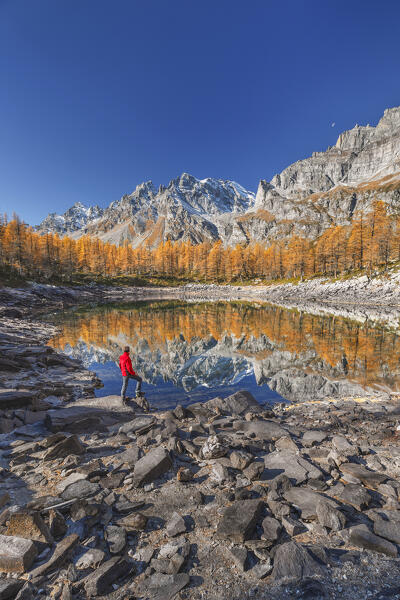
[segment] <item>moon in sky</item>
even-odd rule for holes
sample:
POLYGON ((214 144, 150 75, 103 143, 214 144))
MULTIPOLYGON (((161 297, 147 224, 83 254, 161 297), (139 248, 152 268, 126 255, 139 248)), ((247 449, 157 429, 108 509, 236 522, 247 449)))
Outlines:
POLYGON ((332 128, 335 127, 336 123, 334 122, 332 122, 331 125, 332 128))

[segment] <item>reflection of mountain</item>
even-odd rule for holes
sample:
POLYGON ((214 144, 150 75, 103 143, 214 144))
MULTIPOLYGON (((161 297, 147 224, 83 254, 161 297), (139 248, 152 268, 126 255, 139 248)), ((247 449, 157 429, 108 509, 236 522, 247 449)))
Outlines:
POLYGON ((400 372, 400 343, 398 334, 337 317, 311 315, 268 305, 223 302, 208 304, 159 303, 152 302, 118 309, 106 307, 65 315, 62 334, 53 339, 52 344, 81 359, 88 365, 93 362, 104 362, 115 359, 124 345, 131 345, 136 370, 149 382, 154 383, 161 378, 170 381, 186 390, 191 390, 199 385, 214 386, 232 384, 253 371, 259 386, 266 383, 284 397, 294 400, 365 393, 364 388, 397 389, 400 372))

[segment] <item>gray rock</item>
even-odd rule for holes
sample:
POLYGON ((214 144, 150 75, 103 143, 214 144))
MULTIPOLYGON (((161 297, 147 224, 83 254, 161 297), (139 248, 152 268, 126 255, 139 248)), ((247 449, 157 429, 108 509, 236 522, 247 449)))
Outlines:
POLYGON ((180 554, 176 554, 169 558, 164 558, 152 559, 150 565, 156 572, 173 575, 179 572, 185 562, 185 558, 180 554))
POLYGON ((327 433, 322 431, 316 430, 309 430, 304 433, 302 437, 302 441, 305 446, 312 446, 315 444, 319 444, 327 438, 327 433))
POLYGON ((127 536, 125 529, 118 526, 110 525, 105 528, 105 538, 108 544, 109 548, 111 554, 121 554, 126 546, 127 536))
POLYGON ((344 514, 340 511, 333 507, 331 503, 323 499, 318 501, 316 508, 316 512, 318 520, 321 525, 330 529, 334 531, 338 531, 344 528, 346 524, 346 518, 344 514))
POLYGON ((372 498, 366 489, 360 484, 347 484, 344 488, 340 495, 340 500, 352 506, 360 511, 367 508, 371 502, 372 498))
POLYGON ((265 469, 265 466, 263 462, 258 461, 254 461, 247 467, 243 470, 243 475, 248 479, 251 481, 259 479, 263 473, 265 469))
POLYGON ((322 500, 327 504, 333 508, 337 506, 336 502, 308 488, 293 487, 283 493, 283 497, 291 504, 300 511, 301 517, 303 519, 316 519, 318 515, 317 512, 317 505, 322 500))
POLYGON ((181 515, 176 512, 174 512, 170 520, 166 523, 166 528, 167 533, 171 538, 187 531, 187 528, 184 520, 181 515))
POLYGON ((140 455, 140 449, 136 446, 127 449, 116 457, 116 462, 119 464, 126 464, 128 467, 133 468, 139 459, 140 455))
POLYGON ((306 548, 292 541, 283 544, 277 547, 274 559, 274 565, 272 574, 272 578, 276 581, 300 580, 307 577, 323 576, 323 569, 319 563, 314 559, 306 548))
POLYGON ((223 457, 227 453, 227 449, 216 435, 213 435, 208 437, 201 449, 201 455, 203 458, 208 460, 223 457))
POLYGON ((133 512, 126 515, 117 521, 117 524, 125 529, 130 532, 133 531, 141 531, 145 530, 147 524, 148 518, 147 516, 141 513, 137 512, 133 512))
POLYGON ((150 451, 135 464, 134 473, 134 485, 137 487, 150 483, 171 469, 172 463, 169 453, 161 446, 150 451))
POLYGON ((131 433, 144 433, 149 430, 156 424, 156 420, 153 416, 149 416, 143 415, 132 420, 126 423, 119 428, 119 432, 128 434, 131 433))
POLYGON ((261 515, 264 505, 262 501, 256 500, 235 501, 233 504, 225 509, 217 528, 216 537, 223 539, 227 539, 233 542, 239 543, 251 538, 257 523, 261 515))
POLYGON ((36 600, 36 591, 34 587, 28 582, 27 582, 19 592, 16 597, 15 600, 36 600))
POLYGON ((63 458, 69 455, 78 455, 83 454, 85 450, 83 446, 76 435, 71 435, 62 440, 47 450, 43 457, 43 460, 49 460, 59 458, 63 458))
POLYGON ((332 439, 332 444, 333 446, 339 454, 350 456, 358 453, 357 448, 350 443, 348 441, 344 436, 340 435, 335 435, 332 439))
POLYGON ((212 411, 216 410, 216 409, 225 414, 236 415, 243 415, 249 411, 256 412, 260 412, 262 409, 261 405, 257 402, 251 393, 246 390, 241 390, 224 399, 216 398, 208 401, 203 404, 212 411))
POLYGON ((269 478, 272 478, 282 473, 284 473, 289 479, 293 479, 297 485, 304 482, 308 479, 318 479, 322 478, 322 472, 312 463, 300 456, 294 455, 291 451, 285 450, 276 451, 266 455, 264 461, 266 469, 270 471, 269 478))
POLYGON ((266 421, 259 420, 261 421, 236 421, 233 425, 234 430, 244 432, 248 435, 254 435, 258 439, 264 441, 274 441, 282 437, 287 436, 287 431, 275 422, 264 420, 266 421))
POLYGON ((18 408, 27 406, 31 405, 37 396, 37 392, 26 390, 9 389, 5 389, 0 391, 0 410, 4 410, 12 408, 18 408))
POLYGON ((44 575, 60 567, 69 557, 79 540, 79 536, 73 533, 73 534, 67 536, 57 544, 53 553, 49 560, 45 563, 39 566, 31 572, 32 578, 44 575))
POLYGON ((368 470, 367 468, 362 465, 357 464, 353 463, 341 463, 340 468, 343 474, 343 479, 346 480, 346 476, 350 476, 350 481, 355 482, 359 481, 370 488, 377 489, 379 485, 383 483, 389 479, 389 477, 383 474, 368 470))
POLYGON ((6 580, 0 580, 0 600, 12 600, 18 593, 24 584, 24 581, 12 579, 6 580))
POLYGON ((386 520, 379 518, 374 521, 374 530, 375 534, 393 542, 400 545, 400 521, 386 520))
POLYGON ((36 545, 30 540, 20 537, 0 535, 0 571, 10 573, 23 573, 30 568, 37 554, 36 545))
POLYGON ((83 479, 86 479, 86 475, 83 474, 78 472, 74 472, 69 475, 59 483, 57 484, 56 488, 58 492, 58 493, 62 493, 69 485, 83 479))
POLYGON ((0 582, 0 600, 12 600, 18 593, 24 584, 24 582, 18 579, 5 579, 7 580, 2 579, 0 582))
POLYGON ((53 543, 53 539, 48 527, 42 518, 39 513, 33 512, 26 510, 22 510, 10 514, 7 531, 7 535, 25 538, 35 541, 45 543, 53 543))
POLYGON ((64 500, 70 500, 74 498, 78 498, 78 499, 92 496, 98 493, 101 489, 99 484, 87 481, 88 480, 79 480, 69 485, 62 493, 61 496, 64 500))
POLYGON ((282 519, 282 524, 285 528, 287 532, 290 536, 295 536, 300 534, 304 532, 305 528, 303 524, 298 520, 288 516, 283 516, 282 519))
POLYGON ((233 451, 230 455, 230 460, 232 464, 232 467, 236 469, 241 470, 245 469, 250 463, 252 461, 253 457, 247 453, 243 451, 239 450, 240 451, 233 451))
POLYGON ((110 591, 110 587, 112 583, 121 577, 126 576, 132 571, 132 565, 122 558, 118 557, 114 557, 104 563, 86 578, 83 581, 86 594, 89 598, 102 595, 110 591))
POLYGON ((279 537, 282 530, 282 526, 278 520, 272 517, 267 516, 262 522, 263 534, 262 532, 261 538, 271 543, 275 542, 279 537))
POLYGON ((278 439, 275 443, 276 450, 277 449, 282 450, 286 450, 295 453, 297 453, 299 450, 298 446, 295 443, 290 436, 286 435, 278 439))
POLYGON ((222 483, 226 481, 231 479, 227 468, 221 464, 219 463, 215 463, 212 467, 212 469, 210 473, 210 479, 218 483, 222 483))
POLYGON ((149 597, 152 600, 170 600, 189 583, 190 579, 188 574, 184 573, 179 573, 174 575, 170 575, 157 573, 150 577, 138 586, 138 591, 141 596, 149 597))
POLYGON ((262 579, 271 573, 273 569, 271 560, 270 558, 266 560, 261 562, 260 562, 253 567, 248 573, 248 576, 251 578, 262 579))
POLYGON ((391 557, 397 558, 398 554, 396 546, 387 540, 374 534, 368 529, 366 525, 362 524, 350 528, 349 533, 349 537, 350 541, 353 545, 387 555, 391 557))
POLYGON ((77 560, 75 564, 77 569, 81 569, 83 570, 91 568, 93 569, 98 567, 104 560, 106 554, 102 550, 94 548, 87 551, 77 560))

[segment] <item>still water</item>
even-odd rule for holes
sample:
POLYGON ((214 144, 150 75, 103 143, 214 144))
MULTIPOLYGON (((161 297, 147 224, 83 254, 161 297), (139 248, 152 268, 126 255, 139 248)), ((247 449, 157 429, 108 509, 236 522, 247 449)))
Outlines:
MULTIPOLYGON (((239 389, 248 389, 262 404, 285 400, 295 401, 361 395, 375 390, 400 391, 400 328, 388 328, 383 324, 357 321, 337 316, 312 314, 261 303, 237 302, 189 303, 177 301, 148 301, 120 305, 105 305, 94 308, 82 307, 56 314, 55 321, 62 331, 48 343, 73 357, 80 358, 102 381, 105 386, 97 391, 98 396, 120 393, 121 375, 115 363, 125 345, 130 345, 133 367, 144 380, 143 389, 151 403, 162 408, 174 407, 177 403, 186 404, 219 396, 224 397, 239 389)), ((129 382, 128 395, 134 393, 134 382, 129 382)))

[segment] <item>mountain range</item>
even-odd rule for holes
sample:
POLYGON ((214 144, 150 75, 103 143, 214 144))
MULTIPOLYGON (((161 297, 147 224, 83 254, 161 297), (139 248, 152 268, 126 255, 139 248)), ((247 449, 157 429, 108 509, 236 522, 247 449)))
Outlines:
POLYGON ((136 247, 146 244, 153 248, 166 239, 188 241, 194 243, 222 241, 226 245, 246 244, 253 242, 267 243, 279 238, 284 239, 294 234, 313 239, 330 226, 350 223, 353 217, 361 211, 368 212, 377 197, 386 203, 390 212, 397 212, 400 206, 400 106, 386 110, 376 126, 357 126, 339 135, 336 145, 323 152, 314 152, 311 157, 293 163, 269 181, 260 180, 256 194, 231 181, 209 178, 200 180, 185 172, 166 186, 155 187, 151 181, 140 184, 133 192, 112 203, 104 209, 97 206, 87 207, 77 202, 62 215, 51 213, 36 227, 40 233, 56 233, 77 238, 87 234, 118 245, 127 241, 136 247))

